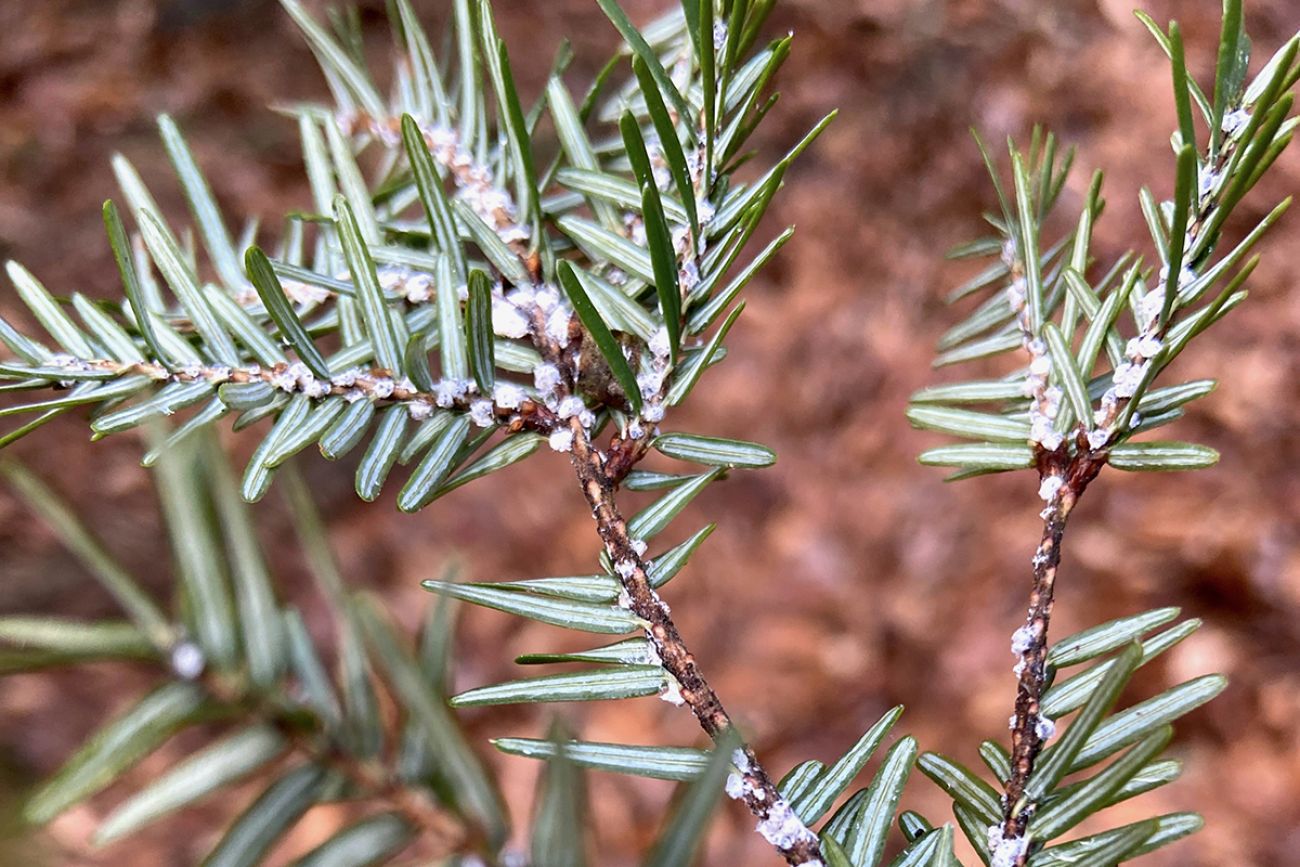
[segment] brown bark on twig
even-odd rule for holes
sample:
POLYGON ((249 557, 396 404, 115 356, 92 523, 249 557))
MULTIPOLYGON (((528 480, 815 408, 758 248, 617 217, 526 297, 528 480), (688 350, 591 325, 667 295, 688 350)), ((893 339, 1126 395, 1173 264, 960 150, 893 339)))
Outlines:
MULTIPOLYGON (((1063 481, 1042 512, 1045 527, 1033 560, 1033 581, 1029 599, 1029 610, 1023 633, 1026 645, 1021 652, 1015 712, 1012 721, 1011 772, 1004 789, 1002 835, 1005 840, 1023 838, 1038 804, 1025 801, 1025 790, 1045 741, 1039 729, 1040 707, 1047 676, 1048 633, 1054 600, 1055 584, 1061 556, 1061 546, 1069 517, 1086 488, 1105 464, 1106 453, 1089 450, 1085 436, 1079 435, 1079 453, 1070 459, 1065 446, 1055 452, 1040 452, 1039 467, 1040 477, 1057 476, 1063 481)), ((1030 853, 1027 847, 1016 862, 1017 867, 1027 865, 1030 853)))
MULTIPOLYGON (((579 422, 571 418, 570 427, 574 434, 572 463, 597 525, 597 529, 622 583, 630 610, 646 622, 646 633, 658 653, 664 668, 680 685, 680 695, 708 736, 716 742, 734 732, 734 724, 717 695, 704 676, 670 616, 667 608, 649 582, 646 562, 633 545, 625 520, 616 505, 611 471, 613 467, 593 445, 579 422), (619 564, 632 565, 619 570, 619 564)), ((741 741, 741 749, 747 761, 743 801, 760 823, 780 822, 781 816, 775 813, 785 801, 750 746, 741 741)), ((797 865, 821 861, 820 848, 816 836, 805 830, 786 842, 773 844, 788 864, 797 865)))

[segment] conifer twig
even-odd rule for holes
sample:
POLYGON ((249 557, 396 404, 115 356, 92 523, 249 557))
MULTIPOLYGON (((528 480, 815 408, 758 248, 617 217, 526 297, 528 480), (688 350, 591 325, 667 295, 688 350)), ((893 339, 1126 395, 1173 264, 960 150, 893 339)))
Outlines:
POLYGON ((1013 847, 1015 860, 1006 863, 1024 867, 1029 856, 1025 833, 1037 805, 1025 801, 1024 794, 1039 754, 1054 728, 1053 723, 1040 715, 1040 704, 1046 687, 1048 634, 1054 599, 1055 582, 1060 563, 1062 544, 1069 517, 1088 486, 1105 464, 1106 455, 1088 449, 1085 437, 1080 436, 1079 453, 1071 459, 1065 446, 1053 452, 1039 451, 1039 470, 1045 489, 1053 491, 1042 513, 1044 524, 1043 534, 1033 559, 1033 580, 1026 623, 1012 636, 1012 651, 1019 656, 1017 694, 1012 724, 1011 772, 1004 788, 1004 810, 1000 841, 1013 847))
MULTIPOLYGON (((616 437, 607 454, 595 446, 579 414, 557 422, 551 432, 564 437, 576 475, 622 589, 618 603, 646 621, 645 633, 670 680, 671 700, 686 705, 713 742, 739 742, 732 759, 740 778, 739 798, 759 821, 757 829, 788 863, 797 867, 819 867, 823 864, 818 838, 802 821, 779 791, 751 746, 736 735, 734 723, 712 686, 708 683, 672 619, 668 607, 650 584, 643 542, 633 539, 615 500, 615 489, 647 451, 656 427, 648 424, 622 438, 616 437)), ((578 323, 571 318, 564 346, 546 326, 546 314, 537 306, 530 312, 533 323, 531 342, 560 375, 559 391, 575 392, 583 340, 573 340, 578 323)), ((661 399, 664 386, 661 382, 654 399, 661 399)))
MULTIPOLYGON (((572 462, 600 534, 623 588, 622 604, 647 623, 646 632, 665 669, 676 681, 682 702, 688 706, 707 735, 716 742, 735 731, 731 717, 704 676, 670 616, 669 610, 649 583, 646 561, 628 532, 627 524, 616 504, 607 460, 593 445, 577 418, 568 421, 573 434, 572 462)), ((758 829, 790 865, 822 864, 818 838, 795 815, 748 744, 742 743, 734 759, 743 781, 742 800, 759 822, 758 829)))

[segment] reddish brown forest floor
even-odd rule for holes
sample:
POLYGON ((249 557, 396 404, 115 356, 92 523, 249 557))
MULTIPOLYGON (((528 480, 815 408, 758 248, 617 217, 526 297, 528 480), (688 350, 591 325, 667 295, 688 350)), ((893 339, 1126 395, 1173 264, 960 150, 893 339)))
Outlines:
MULTIPOLYGON (((1166 142, 1174 121, 1164 61, 1123 0, 783 0, 771 32, 797 32, 781 102, 760 144, 771 155, 833 106, 842 117, 791 174, 771 225, 798 223, 799 233, 753 291, 725 363, 674 427, 762 440, 781 452, 776 468, 738 476, 700 498, 683 528, 717 520, 721 526, 667 596, 698 657, 773 767, 836 755, 891 704, 907 704, 903 725, 929 747, 973 762, 980 738, 1005 738, 1013 686, 1007 638, 1022 617, 1039 504, 1026 476, 945 485, 913 458, 933 438, 910 431, 901 413, 908 393, 935 378, 928 368, 933 340, 954 318, 939 299, 967 270, 942 261, 942 251, 977 230, 991 193, 966 128, 974 124, 993 141, 1043 120, 1081 150, 1066 204, 1073 209, 1094 165, 1108 168, 1109 205, 1099 244, 1108 257, 1145 240, 1134 191, 1144 182, 1167 195, 1173 166, 1166 142)), ((1172 431, 1222 450, 1220 467, 1192 475, 1131 477, 1109 470, 1079 510, 1067 542, 1057 618, 1062 632, 1140 609, 1173 604, 1208 623, 1199 635, 1143 672, 1135 697, 1211 669, 1230 674, 1232 688, 1181 726, 1174 749, 1188 766, 1182 782, 1115 810, 1117 821, 1174 809, 1202 809, 1208 830, 1148 864, 1286 866, 1300 844, 1300 523, 1296 519, 1300 366, 1299 225, 1294 214, 1268 243, 1249 300, 1179 365, 1186 376, 1216 374, 1223 384, 1172 431)), ((50 0, 0 3, 0 256, 19 258, 58 292, 118 293, 96 206, 113 191, 108 155, 127 152, 173 217, 184 215, 150 119, 164 109, 180 120, 228 213, 273 216, 306 200, 292 124, 264 109, 268 101, 324 94, 310 54, 269 0, 209 4, 193 0, 50 0)), ((309 461, 350 581, 377 590, 403 618, 425 602, 418 584, 454 559, 483 580, 589 569, 596 542, 576 488, 546 488, 568 471, 555 455, 493 478, 413 518, 355 500, 345 470, 309 461)), ((90 447, 83 425, 68 418, 17 451, 82 506, 125 559, 157 587, 170 582, 153 499, 129 437, 90 447)), ((100 719, 144 687, 140 675, 117 668, 0 684, 0 768, 11 787, 51 770, 100 719)), ((92 853, 85 839, 112 796, 59 820, 48 835, 0 846, 2 863, 189 865, 244 794, 194 811, 119 848, 92 853)), ((0 493, 0 611, 103 615, 108 603, 30 515, 0 493)), ((562 34, 575 35, 576 74, 591 71, 615 36, 589 0, 497 3, 528 92, 533 93, 562 34)), ((627 865, 651 835, 668 791, 663 785, 596 776, 590 785, 599 818, 598 865, 627 865)), ((459 685, 507 678, 516 651, 559 646, 569 638, 490 613, 469 612, 461 635, 459 685)), ((692 721, 659 701, 565 709, 590 738, 631 742, 692 742, 692 721)), ((711 839, 708 865, 768 864, 772 860, 740 811, 730 808, 711 839)), ((1150 10, 1161 20, 1179 8, 1197 70, 1211 67, 1218 4, 1161 2, 1150 10)), ((1258 49, 1271 51, 1300 21, 1291 0, 1254 0, 1248 6, 1258 49)), ((491 709, 466 715, 478 737, 540 731, 545 720, 534 712, 491 709)), ((1242 216, 1300 190, 1300 157, 1289 154, 1242 216)), ((521 760, 498 760, 513 808, 526 816, 536 767, 521 760)), ((939 792, 917 774, 905 800, 937 820, 949 817, 939 792)), ((306 584, 299 565, 281 553, 278 565, 290 589, 306 584)), ((301 846, 337 818, 315 813, 295 841, 301 846)), ((269 535, 285 523, 274 504, 262 512, 269 535)), ((375 0, 366 19, 377 41, 384 34, 375 0)), ((16 316, 15 300, 4 292, 0 311, 16 316)), ((641 17, 660 3, 627 3, 641 17)), ((446 4, 416 2, 431 15, 446 4)))

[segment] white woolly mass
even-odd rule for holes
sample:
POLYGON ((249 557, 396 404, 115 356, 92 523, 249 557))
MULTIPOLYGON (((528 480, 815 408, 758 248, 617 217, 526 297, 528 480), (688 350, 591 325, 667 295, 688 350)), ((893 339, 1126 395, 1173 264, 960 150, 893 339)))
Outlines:
POLYGON ((1011 653, 1018 656, 1025 654, 1033 645, 1036 633, 1031 625, 1027 624, 1017 629, 1012 635, 1011 646, 1011 653))
POLYGON ((1115 368, 1113 375, 1113 383, 1112 387, 1117 397, 1122 398, 1130 398, 1134 396, 1149 367, 1150 361, 1145 361, 1140 364, 1135 364, 1128 362, 1123 362, 1115 368))
POLYGON ((402 287, 406 298, 409 303, 416 304, 427 302, 432 298, 432 279, 429 274, 417 273, 406 280, 402 287))
POLYGON ((1251 113, 1243 107, 1224 114, 1222 121, 1222 130, 1225 135, 1230 138, 1234 137, 1248 125, 1251 119, 1251 113))
POLYGON ((309 304, 314 305, 324 303, 330 296, 330 292, 322 287, 294 280, 282 280, 281 284, 285 294, 292 302, 299 304, 309 304))
POLYGON ((296 390, 297 384, 297 378, 291 372, 291 367, 272 374, 269 380, 269 384, 273 387, 279 390, 289 392, 296 390))
POLYGON ((615 565, 615 571, 623 580, 630 580, 634 574, 637 568, 635 561, 628 559, 624 559, 618 561, 615 565))
POLYGON ((716 206, 706 197, 697 194, 696 198, 697 214, 699 222, 703 226, 708 224, 716 214, 716 206))
POLYGON ((1146 359, 1152 358, 1159 353, 1163 346, 1162 342, 1156 337, 1152 335, 1140 336, 1129 340, 1126 346, 1126 354, 1131 358, 1140 357, 1146 359))
POLYGON ((671 354, 670 336, 666 326, 661 326, 648 343, 650 350, 656 358, 661 359, 667 358, 671 354))
POLYGON ((631 540, 631 546, 638 555, 644 555, 649 547, 643 539, 635 538, 631 540))
POLYGON ((1146 294, 1142 299, 1139 305, 1140 317, 1145 323, 1155 323, 1162 311, 1166 293, 1164 281, 1167 277, 1162 270, 1161 284, 1146 294))
POLYGON ((642 417, 645 421, 651 424, 656 424, 663 420, 665 411, 663 406, 659 403, 648 404, 643 406, 642 417))
POLYGON ((667 374, 667 365, 661 365, 657 366, 651 365, 639 371, 636 378, 642 398, 649 400, 659 393, 667 374))
POLYGON ((1048 718, 1039 716, 1035 724, 1035 730, 1036 734, 1040 740, 1046 741, 1055 735, 1056 727, 1055 722, 1048 718))
POLYGON ((493 401, 499 406, 505 409, 517 409, 526 397, 525 393, 520 387, 510 383, 500 382, 495 384, 493 391, 493 401))
POLYGON ((658 696, 661 700, 676 706, 681 706, 685 704, 685 700, 681 693, 681 684, 671 673, 665 673, 665 684, 658 696))
POLYGON ((713 33, 713 41, 715 49, 720 49, 724 48, 727 42, 729 32, 727 24, 720 20, 715 22, 713 33))
POLYGON ((1029 837, 1018 837, 1004 838, 1001 825, 989 826, 987 837, 988 848, 990 853, 990 867, 1013 867, 1019 859, 1028 849, 1029 843, 1029 837))
POLYGON ((438 406, 444 408, 448 408, 454 405, 456 401, 464 397, 469 391, 469 380, 451 378, 441 380, 436 384, 435 393, 435 399, 438 406))
POLYGON ((1104 448, 1110 440, 1110 432, 1102 428, 1097 428, 1088 433, 1087 438, 1089 446, 1094 450, 1104 448))
POLYGON ((543 313, 549 313, 561 304, 561 296, 558 290, 554 287, 550 285, 545 285, 534 290, 534 297, 536 305, 543 313))
POLYGON ((515 307, 522 308, 528 308, 534 306, 537 302, 537 292, 533 287, 525 285, 510 290, 505 296, 506 300, 515 307))
POLYGON ((1201 171, 1199 182, 1199 194, 1203 199, 1213 193, 1222 177, 1219 173, 1210 168, 1206 168, 1201 171))
POLYGON ((185 680, 195 680, 201 675, 206 665, 206 659, 201 649, 192 642, 185 641, 177 644, 171 651, 170 659, 171 667, 179 677, 185 680))
POLYGON ((562 419, 567 419, 576 416, 580 416, 586 409, 585 404, 581 398, 573 395, 570 395, 561 400, 556 410, 557 415, 562 419))
POLYGON ((376 377, 371 383, 371 394, 377 398, 383 399, 391 396, 395 388, 395 384, 391 378, 385 377, 376 377))
POLYGON ((569 335, 570 317, 567 311, 562 308, 558 307, 551 311, 546 320, 546 330, 547 336, 561 347, 567 346, 569 342, 569 335))
POLYGON ((698 265, 693 261, 688 260, 682 267, 679 272, 679 285, 682 292, 687 293, 691 292, 702 282, 698 265))
POLYGON ((1052 419, 1056 419, 1059 414, 1061 403, 1064 398, 1064 392, 1059 386, 1052 386, 1044 390, 1041 402, 1041 409, 1042 413, 1052 419))
POLYGON ((473 423, 480 427, 486 428, 491 426, 495 423, 493 402, 483 399, 472 401, 470 407, 470 417, 473 423))
POLYGON ((732 772, 727 778, 725 791, 728 797, 734 800, 740 800, 745 796, 746 784, 743 777, 739 774, 732 772))
POLYGON ((505 243, 522 242, 527 241, 531 236, 531 230, 525 225, 518 223, 513 223, 498 229, 498 235, 505 243))
POLYGON ((495 334, 502 337, 518 339, 525 337, 529 334, 530 328, 529 321, 522 311, 512 303, 495 295, 492 299, 492 326, 495 334))
POLYGON ((550 364, 539 364, 533 371, 535 388, 544 395, 555 391, 561 383, 561 376, 557 366, 550 364))
POLYGON ((662 659, 652 640, 647 639, 645 647, 643 660, 645 665, 662 666, 662 659))
POLYGON ((308 398, 318 399, 326 396, 331 392, 332 388, 330 382, 314 379, 302 384, 302 391, 308 398))
POLYGON ((1033 408, 1030 413, 1031 421, 1030 441, 1037 443, 1049 451, 1055 451, 1063 442, 1063 436, 1054 429, 1052 419, 1033 408))
POLYGON ((572 450, 574 436, 572 430, 565 428, 561 428, 552 432, 548 438, 548 445, 556 452, 566 453, 572 450))
POLYGON ((756 829, 770 844, 782 850, 788 850, 801 842, 816 842, 816 838, 793 810, 785 799, 781 799, 769 806, 767 818, 757 824, 756 829))
POLYGON ((428 419, 433 413, 433 406, 426 401, 422 400, 415 400, 406 404, 411 419, 415 421, 422 421, 428 419))
POLYGON ((1064 485, 1064 481, 1060 476, 1054 475, 1050 475, 1044 477, 1041 481, 1039 491, 1040 498, 1048 502, 1052 501, 1056 496, 1064 485))
POLYGON ((1025 307, 1026 300, 1026 294, 1027 290, 1026 283, 1023 277, 1016 277, 1007 287, 1006 292, 1009 305, 1013 311, 1018 312, 1025 307))

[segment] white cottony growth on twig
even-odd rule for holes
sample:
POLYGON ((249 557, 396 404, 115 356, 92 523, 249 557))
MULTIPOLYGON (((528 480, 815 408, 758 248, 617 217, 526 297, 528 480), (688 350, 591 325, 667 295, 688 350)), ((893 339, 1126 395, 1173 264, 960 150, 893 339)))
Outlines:
POLYGON ((469 391, 470 381, 463 379, 450 378, 441 380, 436 384, 435 393, 436 402, 439 407, 446 408, 453 406, 456 401, 466 396, 469 391))
POLYGON ((1021 857, 1028 850, 1029 842, 1028 837, 1004 837, 1002 826, 994 825, 988 828, 987 840, 990 856, 989 867, 1014 867, 1021 857))
POLYGON ((563 453, 571 452, 573 444, 574 436, 573 431, 567 427, 563 427, 551 432, 548 438, 548 444, 553 450, 563 453))
POLYGON ((1039 739, 1043 741, 1047 741, 1054 736, 1056 730, 1056 726, 1054 721, 1048 718, 1039 716, 1035 724, 1035 731, 1039 739))
POLYGON ((534 385, 544 398, 548 395, 553 394, 561 382, 561 375, 559 369, 553 364, 545 363, 537 366, 533 369, 534 385))
POLYGON ((569 331, 571 318, 567 311, 562 308, 558 307, 549 312, 546 322, 546 331, 549 338, 562 348, 567 346, 569 342, 569 331))
POLYGON ((453 174, 457 181, 457 197, 468 204, 473 211, 498 233, 505 243, 528 240, 531 233, 527 227, 518 224, 516 207, 509 193, 497 186, 491 169, 477 162, 471 152, 463 147, 457 131, 444 125, 423 130, 433 156, 453 174))
POLYGON ((584 401, 579 397, 571 395, 561 400, 555 410, 561 420, 577 417, 584 428, 590 428, 595 420, 594 413, 587 409, 584 401))
POLYGON ((719 50, 725 47, 729 33, 727 24, 723 21, 718 21, 714 24, 713 37, 714 48, 719 50))
POLYGON ((1229 138, 1233 138, 1247 126, 1251 119, 1251 113, 1244 108, 1240 108, 1224 114, 1222 122, 1222 132, 1229 138))
POLYGON ((494 333, 499 336, 516 339, 526 337, 530 332, 530 324, 527 317, 516 304, 499 295, 493 295, 492 300, 492 325, 494 333))
POLYGON ((1026 624, 1017 629, 1012 635, 1011 646, 1011 653, 1018 656, 1025 654, 1033 645, 1036 635, 1034 628, 1030 625, 1026 624))
POLYGON ((1031 426, 1029 440, 1038 444, 1049 451, 1055 451, 1063 443, 1063 436, 1055 430, 1052 419, 1035 408, 1030 412, 1031 426))
POLYGON ((498 406, 504 409, 518 409, 526 396, 522 388, 511 383, 501 382, 495 384, 493 391, 493 402, 498 406))
POLYGON ((1145 361, 1139 364, 1128 362, 1122 362, 1116 368, 1113 374, 1113 383, 1112 387, 1117 397, 1122 398, 1130 398, 1134 396, 1150 365, 1150 361, 1145 361))
POLYGON ((1040 483, 1039 494, 1040 498, 1047 502, 1051 502, 1058 494, 1064 485, 1064 479, 1057 475, 1048 475, 1043 477, 1040 483))
POLYGON ((1130 339, 1126 347, 1126 354, 1131 358, 1140 357, 1146 359, 1152 358, 1159 353, 1163 345, 1160 339, 1153 335, 1147 335, 1130 339))
POLYGON ((681 684, 671 673, 665 672, 666 683, 658 696, 661 700, 676 706, 681 706, 685 704, 685 700, 682 695, 681 690, 681 684))
POLYGON ((671 352, 671 348, 667 326, 661 326, 652 337, 648 345, 650 350, 657 359, 667 359, 671 352))
POLYGON ((471 421, 479 427, 487 428, 491 426, 495 423, 493 402, 483 399, 473 401, 470 405, 470 415, 471 421))
POLYGON ((767 817, 758 823, 756 830, 772 845, 784 851, 789 850, 801 843, 811 842, 816 844, 816 836, 807 827, 793 810, 787 800, 781 799, 771 805, 768 809, 767 817))

